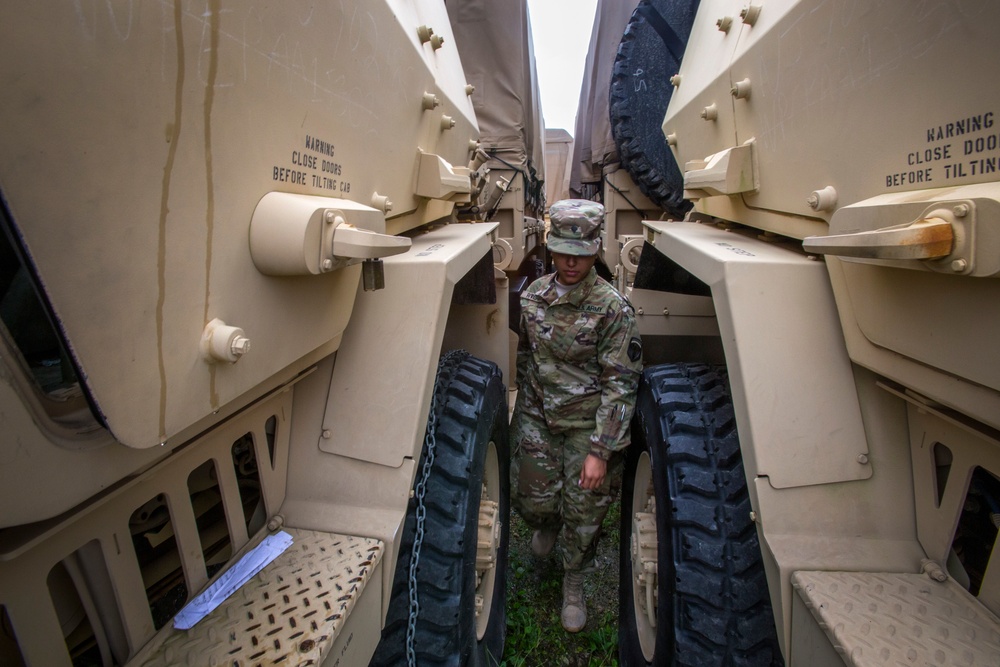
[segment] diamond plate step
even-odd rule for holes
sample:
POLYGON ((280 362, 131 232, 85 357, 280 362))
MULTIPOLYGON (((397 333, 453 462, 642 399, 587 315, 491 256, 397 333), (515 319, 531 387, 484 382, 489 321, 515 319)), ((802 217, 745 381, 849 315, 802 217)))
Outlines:
POLYGON ((917 665, 930 667, 939 665, 1000 666, 1000 620, 953 580, 937 582, 922 574, 798 571, 791 576, 793 586, 846 664, 861 666, 890 665, 917 665))
POLYGON ((326 657, 382 557, 384 546, 379 540, 327 533, 284 528, 293 538, 292 546, 249 581, 206 618, 186 632, 166 625, 129 663, 129 667, 148 667, 174 665, 320 665, 326 657))

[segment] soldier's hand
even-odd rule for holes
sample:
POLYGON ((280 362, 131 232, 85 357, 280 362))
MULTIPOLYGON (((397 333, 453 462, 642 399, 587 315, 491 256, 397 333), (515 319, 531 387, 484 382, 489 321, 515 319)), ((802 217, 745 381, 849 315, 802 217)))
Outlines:
POLYGON ((585 489, 592 490, 599 488, 603 482, 607 471, 607 462, 595 455, 589 454, 585 459, 579 482, 580 486, 585 489))

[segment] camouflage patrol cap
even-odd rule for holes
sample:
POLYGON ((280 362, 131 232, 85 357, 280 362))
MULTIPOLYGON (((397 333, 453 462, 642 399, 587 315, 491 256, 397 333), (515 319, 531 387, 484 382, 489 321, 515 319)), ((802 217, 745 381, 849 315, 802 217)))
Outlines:
POLYGON ((605 214, 603 205, 589 200, 577 199, 568 199, 555 202, 549 207, 550 227, 547 243, 550 251, 567 255, 586 256, 596 255, 600 245, 600 233, 605 214))

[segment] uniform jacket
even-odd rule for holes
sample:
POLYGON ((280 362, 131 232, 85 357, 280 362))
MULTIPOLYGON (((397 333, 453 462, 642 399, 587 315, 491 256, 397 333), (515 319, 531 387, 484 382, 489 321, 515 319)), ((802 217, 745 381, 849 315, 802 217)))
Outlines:
POLYGON ((542 419, 554 433, 576 428, 593 428, 591 452, 606 460, 612 453, 629 445, 629 424, 634 408, 641 367, 641 345, 633 310, 628 301, 592 270, 584 279, 560 298, 554 286, 555 273, 534 281, 521 295, 521 333, 517 357, 518 394, 517 408, 542 419))

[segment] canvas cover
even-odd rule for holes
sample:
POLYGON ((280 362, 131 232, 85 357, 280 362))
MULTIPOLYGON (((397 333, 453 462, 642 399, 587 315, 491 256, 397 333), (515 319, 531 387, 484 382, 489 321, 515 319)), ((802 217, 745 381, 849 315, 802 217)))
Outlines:
POLYGON ((601 179, 602 166, 619 161, 611 130, 609 112, 609 97, 612 72, 618 47, 632 13, 639 4, 639 0, 598 0, 595 17, 582 84, 574 136, 575 141, 570 180, 570 190, 573 196, 580 196, 582 184, 597 182, 601 179))
POLYGON ((482 148, 518 168, 527 168, 540 180, 544 180, 544 133, 538 81, 534 63, 531 28, 526 0, 448 0, 447 6, 457 46, 468 80, 476 89, 472 98, 480 130, 482 148))
POLYGON ((573 150, 573 138, 566 129, 545 129, 545 160, 546 178, 545 185, 546 201, 550 204, 557 201, 570 198, 569 190, 570 166, 573 150))

